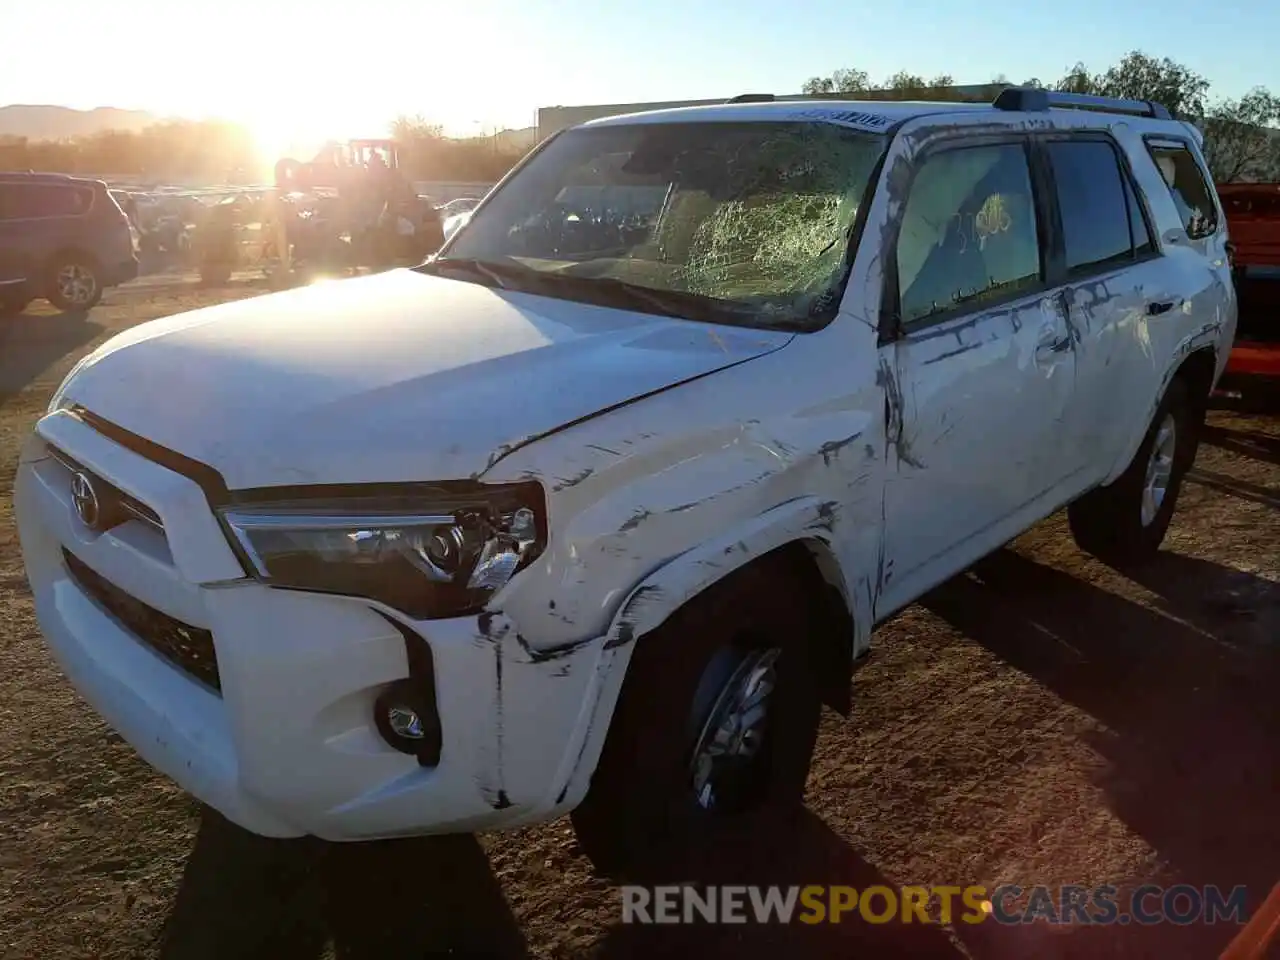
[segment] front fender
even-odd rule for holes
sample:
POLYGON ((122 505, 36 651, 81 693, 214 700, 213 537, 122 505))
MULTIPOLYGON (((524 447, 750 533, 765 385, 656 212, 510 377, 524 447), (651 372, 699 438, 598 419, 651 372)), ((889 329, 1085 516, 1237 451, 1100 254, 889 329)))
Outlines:
MULTIPOLYGON (((833 505, 819 498, 806 496, 785 502, 715 538, 686 551, 652 572, 628 592, 611 622, 603 640, 602 659, 598 662, 595 703, 584 713, 576 760, 569 766, 552 814, 564 813, 582 801, 600 757, 634 646, 642 637, 656 629, 679 608, 713 584, 766 553, 794 542, 805 542, 813 549, 829 552, 833 505)), ((870 610, 853 611, 855 623, 870 623, 870 610)))
POLYGON ((830 532, 833 504, 814 497, 801 497, 779 505, 741 526, 681 554, 656 570, 630 591, 614 616, 606 636, 606 649, 629 644, 660 626, 670 615, 705 589, 754 559, 790 543, 802 540, 814 540, 830 550, 830 532))

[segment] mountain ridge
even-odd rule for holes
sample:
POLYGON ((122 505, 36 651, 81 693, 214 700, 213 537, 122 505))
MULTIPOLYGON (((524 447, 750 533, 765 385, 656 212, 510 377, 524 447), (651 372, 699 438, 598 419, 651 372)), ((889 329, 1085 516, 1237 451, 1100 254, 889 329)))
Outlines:
POLYGON ((91 135, 110 130, 136 131, 161 121, 163 118, 148 111, 125 109, 107 106, 97 107, 90 110, 80 110, 63 106, 39 104, 12 104, 0 107, 0 136, 24 137, 30 140, 60 140, 91 135))

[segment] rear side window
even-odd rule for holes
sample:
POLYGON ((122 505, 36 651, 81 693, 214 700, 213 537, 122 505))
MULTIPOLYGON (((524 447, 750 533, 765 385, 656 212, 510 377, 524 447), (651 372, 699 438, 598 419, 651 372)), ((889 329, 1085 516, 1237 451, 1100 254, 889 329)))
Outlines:
POLYGON ((928 156, 917 172, 905 205, 896 251, 900 320, 904 323, 918 322, 970 304, 978 305, 1037 286, 1041 279, 1041 262, 1036 213, 1026 149, 1022 144, 999 144, 987 146, 958 148, 928 156))
POLYGON ((1061 216, 1066 265, 1069 274, 1079 274, 1113 263, 1129 261, 1133 256, 1132 222, 1125 184, 1115 151, 1108 142, 1100 140, 1052 141, 1046 147, 1052 169, 1061 216))
POLYGON ((1199 239, 1212 235, 1218 228, 1216 209, 1208 185, 1194 156, 1186 146, 1167 143, 1148 143, 1148 149, 1173 199, 1188 235, 1192 239, 1199 239))
POLYGON ((7 188, 6 219, 23 219, 82 215, 88 212, 93 203, 93 189, 83 187, 43 184, 10 184, 7 188))

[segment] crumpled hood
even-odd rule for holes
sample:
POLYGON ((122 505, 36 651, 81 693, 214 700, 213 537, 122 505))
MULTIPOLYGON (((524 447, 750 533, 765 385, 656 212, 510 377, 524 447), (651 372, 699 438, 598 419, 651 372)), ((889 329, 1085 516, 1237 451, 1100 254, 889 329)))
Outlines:
POLYGON ((296 484, 450 480, 478 476, 512 447, 613 406, 782 347, 793 334, 709 325, 488 288, 475 284, 399 270, 219 305, 138 326, 107 342, 86 361, 67 387, 65 397, 125 429, 217 469, 231 489, 296 484))

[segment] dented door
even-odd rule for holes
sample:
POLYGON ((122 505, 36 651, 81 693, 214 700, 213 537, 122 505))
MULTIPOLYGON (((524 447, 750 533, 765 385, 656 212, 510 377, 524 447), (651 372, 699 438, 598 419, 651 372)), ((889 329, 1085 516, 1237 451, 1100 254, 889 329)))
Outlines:
POLYGON ((888 351, 882 371, 890 393, 890 423, 885 498, 886 525, 887 597, 901 590, 909 597, 950 575, 1008 538, 1001 530, 1002 522, 1014 523, 1072 469, 1058 442, 1073 390, 1075 353, 1058 345, 1067 334, 1059 296, 1046 292, 903 339, 888 351), (1057 331, 1060 339, 1048 341, 1045 331, 1057 331))
POLYGON ((1073 468, 1056 439, 1072 398, 1076 362, 1062 289, 1048 283, 1041 246, 1042 198, 1033 186, 1030 145, 1024 137, 951 143, 926 154, 918 165, 901 212, 891 289, 900 335, 882 350, 880 378, 885 390, 888 431, 885 501, 885 568, 880 615, 908 600, 999 544, 1073 468))

